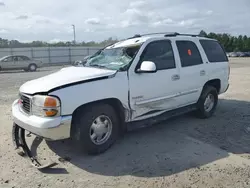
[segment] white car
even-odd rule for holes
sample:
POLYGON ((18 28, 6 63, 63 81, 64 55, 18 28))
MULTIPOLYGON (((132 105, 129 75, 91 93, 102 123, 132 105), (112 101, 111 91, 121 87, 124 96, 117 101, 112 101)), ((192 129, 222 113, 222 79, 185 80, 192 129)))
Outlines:
POLYGON ((37 70, 37 68, 39 68, 43 66, 43 62, 39 60, 32 59, 26 56, 22 55, 9 55, 11 56, 7 56, 0 58, 0 71, 3 70, 15 70, 22 69, 26 71, 30 71, 33 72, 37 70))
MULTIPOLYGON (((105 48, 98 54, 88 59, 84 67, 69 67, 44 77, 27 82, 20 87, 20 98, 15 101, 12 106, 12 113, 14 122, 13 131, 13 138, 18 147, 26 140, 18 133, 26 130, 48 140, 58 140, 72 138, 80 148, 90 154, 98 154, 107 150, 119 137, 126 130, 128 123, 131 127, 141 120, 148 120, 159 117, 167 117, 192 110, 201 118, 209 118, 215 112, 219 94, 226 92, 229 86, 229 77, 230 69, 227 57, 223 47, 215 40, 192 35, 173 33, 161 33, 136 36, 119 42, 105 48)), ((28 152, 28 147, 22 147, 28 152)))

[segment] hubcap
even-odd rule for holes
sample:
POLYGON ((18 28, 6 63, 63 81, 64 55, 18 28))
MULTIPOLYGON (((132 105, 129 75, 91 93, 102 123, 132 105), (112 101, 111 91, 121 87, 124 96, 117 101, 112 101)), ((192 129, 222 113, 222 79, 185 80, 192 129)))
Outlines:
POLYGON ((212 94, 208 94, 205 100, 204 105, 204 109, 206 112, 210 112, 213 108, 214 107, 215 99, 213 95, 212 94))
POLYGON ((31 65, 30 69, 33 71, 34 71, 36 67, 34 66, 36 65, 31 65))
POLYGON ((102 116, 98 116, 93 122, 90 128, 90 137, 92 142, 97 145, 100 145, 106 142, 109 138, 111 134, 112 130, 112 123, 109 117, 104 115, 100 115, 102 116))

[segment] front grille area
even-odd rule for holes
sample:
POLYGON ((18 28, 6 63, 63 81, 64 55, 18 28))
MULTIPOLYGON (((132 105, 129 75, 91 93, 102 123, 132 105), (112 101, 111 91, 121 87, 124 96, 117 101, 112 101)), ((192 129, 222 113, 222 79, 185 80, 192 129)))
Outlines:
POLYGON ((20 106, 25 113, 29 114, 31 110, 31 101, 29 97, 21 94, 20 99, 21 99, 20 102, 20 106))

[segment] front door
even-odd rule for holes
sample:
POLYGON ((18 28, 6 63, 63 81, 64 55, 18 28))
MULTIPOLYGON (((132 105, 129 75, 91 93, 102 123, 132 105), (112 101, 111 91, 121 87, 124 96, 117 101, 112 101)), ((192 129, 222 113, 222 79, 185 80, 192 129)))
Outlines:
POLYGON ((138 120, 154 116, 176 107, 177 103, 175 97, 177 94, 180 80, 179 69, 178 65, 176 65, 175 60, 174 54, 170 40, 164 39, 166 40, 159 40, 148 42, 141 47, 145 47, 141 54, 138 54, 134 61, 129 70, 129 80, 130 96, 129 94, 130 102, 130 106, 133 112, 132 115, 132 120, 138 120), (156 64, 157 72, 153 73, 137 73, 134 71, 141 67, 139 65, 144 61, 151 61, 156 64))
POLYGON ((2 69, 13 69, 14 67, 14 63, 13 56, 9 56, 11 57, 7 57, 3 60, 1 65, 2 69))
POLYGON ((178 98, 180 102, 180 106, 185 106, 196 103, 198 100, 202 91, 204 85, 207 81, 208 79, 206 69, 205 59, 203 59, 201 55, 199 50, 200 46, 198 44, 197 46, 197 41, 178 40, 173 44, 177 46, 176 47, 179 54, 179 56, 177 56, 178 62, 179 60, 181 66, 180 71, 181 78, 180 79, 180 94, 178 98))

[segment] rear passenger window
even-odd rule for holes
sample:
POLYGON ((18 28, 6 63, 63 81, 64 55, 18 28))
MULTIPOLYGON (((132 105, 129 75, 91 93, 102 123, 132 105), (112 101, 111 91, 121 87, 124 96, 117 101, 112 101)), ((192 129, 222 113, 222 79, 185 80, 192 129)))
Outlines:
POLYGON ((209 40, 200 40, 200 42, 204 50, 209 61, 210 62, 223 62, 228 61, 228 59, 225 52, 223 48, 217 41, 209 40))
POLYGON ((157 70, 171 69, 176 67, 175 64, 174 56, 172 48, 170 41, 164 40, 160 41, 155 41, 148 44, 143 53, 140 62, 147 61, 151 61, 155 63, 157 68, 157 70))
POLYGON ((176 44, 178 49, 181 62, 182 67, 185 67, 198 65, 203 64, 203 62, 199 51, 195 43, 191 41, 176 41, 176 44))
POLYGON ((25 61, 30 60, 29 57, 25 56, 22 56, 23 60, 25 61))

